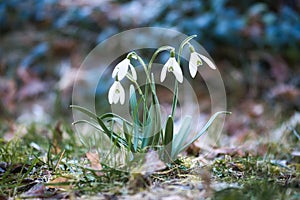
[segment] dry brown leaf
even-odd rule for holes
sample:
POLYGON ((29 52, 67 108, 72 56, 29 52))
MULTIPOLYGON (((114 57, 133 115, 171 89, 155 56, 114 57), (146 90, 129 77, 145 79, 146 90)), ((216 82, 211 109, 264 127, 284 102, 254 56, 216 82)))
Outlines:
POLYGON ((237 147, 223 147, 221 148, 213 149, 207 156, 208 159, 213 159, 221 155, 230 155, 232 156, 236 155, 243 156, 245 155, 245 151, 244 153, 243 150, 237 147))
POLYGON ((160 160, 159 157, 158 153, 155 151, 148 151, 145 157, 145 163, 142 165, 140 173, 144 175, 147 175, 152 174, 157 171, 164 169, 166 167, 165 163, 160 160))
MULTIPOLYGON (((91 164, 91 168, 95 170, 102 170, 102 166, 100 162, 98 153, 96 152, 88 152, 87 151, 86 156, 90 162, 91 164)), ((96 172, 96 174, 100 176, 104 174, 101 172, 96 172)))
POLYGON ((49 182, 49 184, 54 184, 52 185, 47 186, 50 188, 62 189, 69 190, 73 187, 72 186, 71 184, 68 184, 69 179, 65 177, 59 177, 57 178, 56 178, 49 182))
POLYGON ((28 198, 31 197, 29 198, 37 197, 35 198, 41 197, 42 199, 45 195, 46 188, 43 183, 38 183, 35 185, 26 192, 22 194, 21 195, 22 198, 28 198))

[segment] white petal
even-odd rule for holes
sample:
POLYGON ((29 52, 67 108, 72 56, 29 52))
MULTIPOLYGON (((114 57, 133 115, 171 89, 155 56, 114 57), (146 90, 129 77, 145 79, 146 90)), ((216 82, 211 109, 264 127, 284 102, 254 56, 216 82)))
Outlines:
POLYGON ((119 81, 123 79, 126 75, 128 71, 128 65, 130 64, 130 60, 126 58, 124 60, 119 63, 116 67, 117 69, 118 67, 118 74, 117 72, 118 77, 117 77, 119 81))
POLYGON ((160 81, 163 82, 165 80, 166 76, 166 75, 170 61, 170 58, 163 67, 161 72, 160 81))
POLYGON ((110 104, 114 103, 114 99, 116 88, 117 82, 114 82, 112 86, 110 87, 108 95, 108 99, 110 104))
POLYGON ((113 95, 113 99, 112 99, 114 104, 117 104, 119 100, 120 96, 119 98, 119 93, 117 93, 118 85, 119 82, 116 81, 116 84, 115 89, 113 95))
POLYGON ((197 67, 203 64, 201 58, 200 59, 200 54, 199 54, 196 52, 192 52, 190 56, 190 61, 194 63, 197 67))
POLYGON ((130 64, 129 64, 132 74, 133 79, 136 80, 137 80, 137 75, 136 71, 132 65, 130 64))
POLYGON ((113 103, 116 104, 117 104, 120 98, 120 95, 116 93, 114 93, 113 99, 113 103))
POLYGON ((182 71, 180 67, 175 58, 173 58, 172 61, 172 66, 174 70, 173 73, 178 81, 181 83, 183 82, 183 76, 182 71))
POLYGON ((114 69, 112 73, 112 78, 115 78, 116 76, 119 71, 119 66, 117 66, 121 63, 119 63, 114 69))
POLYGON ((173 61, 172 57, 170 57, 167 61, 163 67, 166 67, 164 66, 169 67, 171 64, 172 66, 173 61))
POLYGON ((117 89, 119 90, 118 97, 119 100, 120 98, 120 103, 123 105, 125 101, 125 91, 123 87, 119 81, 118 84, 116 88, 117 89))
POLYGON ((117 104, 120 98, 119 92, 118 94, 116 91, 116 89, 113 94, 113 99, 112 99, 114 104, 117 104))
POLYGON ((197 66, 193 65, 195 64, 190 62, 189 64, 189 68, 190 74, 192 77, 193 79, 196 75, 197 71, 197 66))
POLYGON ((198 54, 201 58, 202 59, 207 63, 210 68, 215 69, 216 69, 216 67, 212 61, 210 59, 203 55, 199 54, 198 54))
MULTIPOLYGON (((194 78, 196 75, 198 67, 197 63, 199 62, 197 61, 201 61, 201 60, 197 54, 196 52, 192 52, 190 56, 189 65, 189 70, 192 77, 194 78)), ((201 63, 202 65, 202 62, 201 63)))

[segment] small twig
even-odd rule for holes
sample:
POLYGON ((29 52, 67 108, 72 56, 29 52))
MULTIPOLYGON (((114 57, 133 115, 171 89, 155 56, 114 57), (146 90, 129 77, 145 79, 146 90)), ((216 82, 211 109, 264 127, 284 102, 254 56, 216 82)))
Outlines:
POLYGON ((56 171, 57 167, 58 169, 59 164, 61 161, 65 152, 65 150, 62 151, 64 152, 62 152, 56 165, 55 166, 54 171, 56 171))

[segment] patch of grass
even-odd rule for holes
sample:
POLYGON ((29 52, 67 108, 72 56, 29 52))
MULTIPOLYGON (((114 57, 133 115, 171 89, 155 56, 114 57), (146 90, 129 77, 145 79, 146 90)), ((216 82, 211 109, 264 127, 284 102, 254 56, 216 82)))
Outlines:
POLYGON ((210 187, 211 181, 211 175, 216 182, 221 182, 238 183, 242 188, 229 188, 216 192, 213 198, 218 199, 258 199, 266 196, 274 199, 299 198, 300 172, 295 163, 285 165, 257 157, 234 157, 226 156, 211 163, 209 162, 204 167, 198 163, 194 163, 191 158, 182 158, 175 161, 174 163, 168 164, 166 169, 155 173, 149 176, 144 176, 141 174, 134 174, 117 170, 103 164, 100 176, 99 171, 91 168, 90 163, 85 154, 88 150, 82 145, 78 141, 74 132, 68 125, 62 123, 58 123, 54 126, 41 126, 33 124, 27 128, 27 133, 21 138, 12 140, 9 142, 0 139, 0 196, 17 198, 61 198, 81 196, 85 195, 92 196, 102 193, 121 195, 145 191, 151 191, 152 186, 163 188, 171 191, 172 187, 181 188, 183 190, 197 190, 200 184, 204 185, 204 190, 210 187))
POLYGON ((294 186, 299 185, 300 173, 293 165, 283 165, 274 161, 268 160, 264 160, 261 158, 255 157, 237 158, 226 156, 222 159, 217 159, 212 165, 212 171, 215 178, 220 181, 224 181, 228 182, 244 184, 265 180, 269 182, 277 183, 283 186, 294 186))
POLYGON ((294 200, 299 199, 300 195, 300 191, 295 189, 280 187, 279 185, 272 183, 262 180, 264 181, 259 181, 250 183, 246 183, 243 188, 239 189, 235 188, 229 188, 215 193, 213 198, 211 199, 218 200, 230 200, 251 199, 260 200, 271 199, 275 200, 288 199, 294 200))
POLYGON ((89 162, 85 156, 86 149, 78 142, 73 131, 67 125, 59 124, 54 127, 40 127, 33 124, 27 128, 27 132, 23 138, 19 139, 14 139, 8 142, 1 140, 0 144, 0 196, 11 197, 21 197, 29 191, 29 198, 37 197, 51 197, 56 198, 58 194, 63 193, 72 194, 95 194, 99 192, 114 190, 122 187, 124 183, 128 181, 128 173, 118 171, 107 166, 103 166, 103 175, 97 175, 96 170, 89 168, 89 162), (41 185, 43 187, 35 187, 41 185))

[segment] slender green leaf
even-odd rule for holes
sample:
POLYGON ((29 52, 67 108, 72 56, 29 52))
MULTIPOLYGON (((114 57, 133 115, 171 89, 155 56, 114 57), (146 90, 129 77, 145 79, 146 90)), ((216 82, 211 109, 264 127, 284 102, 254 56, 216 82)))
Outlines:
POLYGON ((146 122, 144 126, 144 136, 142 142, 142 148, 144 148, 147 146, 152 145, 153 147, 154 138, 158 132, 157 130, 158 124, 157 122, 158 120, 156 105, 151 105, 149 110, 149 114, 146 122))
POLYGON ((138 104, 137 105, 137 100, 135 90, 133 86, 131 84, 130 89, 130 98, 129 100, 130 106, 132 110, 132 114, 135 114, 134 110, 135 111, 136 111, 138 104))
POLYGON ((183 121, 179 131, 173 138, 173 142, 172 151, 171 155, 172 159, 175 159, 179 152, 179 151, 185 142, 188 137, 189 133, 190 133, 191 127, 192 117, 190 116, 186 116, 183 121))
POLYGON ((165 149, 165 157, 164 155, 165 160, 169 160, 171 156, 172 149, 173 133, 174 135, 173 128, 174 124, 173 119, 171 115, 170 114, 167 120, 165 131, 165 135, 163 144, 165 149))
POLYGON ((120 116, 116 114, 112 113, 106 113, 98 117, 102 120, 104 120, 116 118, 126 122, 128 124, 132 126, 132 123, 120 116))
POLYGON ((170 143, 171 141, 172 143, 173 137, 173 120, 172 116, 169 115, 168 119, 167 120, 165 131, 165 136, 164 143, 162 144, 166 145, 170 143))
POLYGON ((142 99, 139 100, 139 102, 137 101, 136 94, 135 90, 133 86, 130 86, 130 100, 129 100, 131 108, 131 115, 133 119, 133 137, 134 135, 133 142, 133 147, 134 151, 137 151, 138 147, 139 137, 140 133, 139 129, 140 125, 139 116, 139 112, 138 114, 139 109, 138 109, 142 101, 142 99))
POLYGON ((186 148, 191 144, 197 140, 200 136, 204 134, 211 125, 213 121, 217 118, 218 115, 223 114, 231 114, 231 112, 225 111, 220 111, 216 113, 209 119, 209 120, 201 130, 192 140, 188 141, 188 143, 183 146, 178 152, 180 152, 184 150, 186 148))
POLYGON ((134 137, 133 143, 134 141, 133 146, 135 151, 139 150, 138 149, 139 138, 140 134, 138 124, 134 123, 133 127, 134 135, 133 133, 134 137))
POLYGON ((83 107, 76 105, 71 105, 69 106, 73 109, 77 109, 76 110, 80 111, 90 117, 96 120, 97 119, 97 115, 92 112, 89 110, 83 107))
POLYGON ((110 139, 111 137, 114 142, 116 141, 119 147, 120 145, 121 144, 126 147, 128 147, 128 144, 127 144, 125 139, 122 138, 115 133, 111 130, 108 129, 102 120, 98 117, 97 118, 98 122, 101 127, 106 134, 110 139))
POLYGON ((128 149, 132 152, 135 152, 135 150, 132 143, 132 135, 129 131, 125 122, 123 124, 123 129, 126 141, 128 145, 128 149))
POLYGON ((126 147, 128 146, 125 140, 120 137, 115 133, 114 133, 108 129, 107 128, 101 119, 98 119, 102 121, 100 121, 99 125, 86 120, 80 120, 73 122, 73 124, 86 123, 90 125, 102 133, 105 133, 109 138, 113 140, 113 142, 117 142, 116 144, 119 149, 121 146, 121 144, 126 147))
POLYGON ((152 92, 152 96, 154 104, 156 118, 155 127, 155 134, 153 140, 153 145, 157 146, 160 140, 160 137, 162 137, 161 139, 163 140, 163 133, 161 120, 161 116, 160 105, 159 101, 157 97, 155 83, 154 76, 152 72, 151 76, 152 84, 151 82, 152 88, 151 86, 152 92))
POLYGON ((78 120, 72 123, 74 125, 81 123, 86 123, 93 127, 101 132, 105 131, 99 126, 99 125, 87 120, 78 120))
MULTIPOLYGON (((127 124, 132 125, 130 122, 118 115, 113 113, 106 113, 102 115, 99 117, 103 120, 113 121, 111 120, 113 120, 117 122, 121 125, 123 124, 123 122, 124 120, 127 124)), ((93 119, 95 119, 97 122, 97 118, 98 116, 90 111, 90 110, 87 109, 77 105, 71 105, 70 107, 79 111, 80 111, 93 119)))

